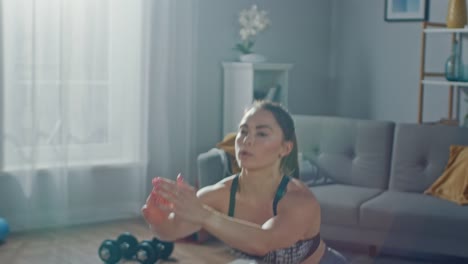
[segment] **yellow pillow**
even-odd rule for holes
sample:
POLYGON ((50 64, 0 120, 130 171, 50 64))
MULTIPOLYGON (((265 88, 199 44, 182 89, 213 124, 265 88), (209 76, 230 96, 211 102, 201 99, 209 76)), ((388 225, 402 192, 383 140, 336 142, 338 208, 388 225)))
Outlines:
POLYGON ((444 172, 424 193, 448 200, 456 203, 460 205, 464 205, 468 204, 468 146, 450 146, 450 156, 444 172))
POLYGON ((235 174, 239 172, 241 170, 237 163, 235 152, 235 138, 237 133, 232 132, 234 133, 228 133, 221 142, 219 142, 216 146, 220 149, 224 150, 229 155, 232 173, 235 174))

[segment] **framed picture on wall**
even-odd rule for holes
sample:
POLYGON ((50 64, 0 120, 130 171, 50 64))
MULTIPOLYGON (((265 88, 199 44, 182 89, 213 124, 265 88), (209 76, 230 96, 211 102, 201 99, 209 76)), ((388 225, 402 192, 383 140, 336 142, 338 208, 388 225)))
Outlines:
POLYGON ((385 0, 385 21, 389 22, 412 21, 428 21, 429 0, 385 0))

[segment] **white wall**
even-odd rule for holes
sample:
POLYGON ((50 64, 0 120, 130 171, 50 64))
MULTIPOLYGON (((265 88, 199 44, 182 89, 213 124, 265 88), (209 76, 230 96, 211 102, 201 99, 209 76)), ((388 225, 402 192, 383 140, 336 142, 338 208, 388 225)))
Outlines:
MULTIPOLYGON (((334 26, 332 36, 331 63, 333 67, 333 83, 339 97, 337 107, 338 115, 401 122, 417 122, 421 37, 422 22, 384 22, 384 1, 366 0, 351 0, 345 1, 333 0, 333 16, 334 26)), ((425 106, 424 117, 425 121, 434 121, 447 116, 448 108, 448 87, 432 86, 425 86, 425 106)), ((446 34, 428 36, 427 57, 427 70, 443 72, 445 60, 450 54, 450 36, 446 34)), ((444 22, 447 11, 448 1, 430 1, 430 21, 437 22, 444 22)))

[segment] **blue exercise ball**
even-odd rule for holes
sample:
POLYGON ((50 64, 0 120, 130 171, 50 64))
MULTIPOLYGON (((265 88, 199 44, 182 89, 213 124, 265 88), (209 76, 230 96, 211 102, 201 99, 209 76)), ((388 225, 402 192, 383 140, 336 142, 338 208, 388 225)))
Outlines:
POLYGON ((9 233, 9 227, 8 223, 5 219, 1 218, 0 219, 0 242, 1 242, 5 241, 9 233))

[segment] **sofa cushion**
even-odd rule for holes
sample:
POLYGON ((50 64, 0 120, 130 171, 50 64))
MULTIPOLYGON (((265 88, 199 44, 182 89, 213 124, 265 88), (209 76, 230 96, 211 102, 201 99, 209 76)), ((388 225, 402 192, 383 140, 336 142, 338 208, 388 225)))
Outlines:
POLYGON ((459 238, 466 239, 466 234, 468 234, 468 207, 461 206, 449 201, 440 199, 432 196, 416 193, 393 191, 386 191, 376 197, 362 204, 360 212, 360 221, 359 225, 362 227, 379 230, 398 231, 405 232, 416 235, 421 234, 430 234, 435 236, 459 238))
POLYGON ((450 145, 468 145, 468 128, 439 125, 398 124, 395 130, 395 138, 393 150, 389 189, 394 190, 423 193, 436 179, 442 175, 449 157, 449 151, 450 145))
POLYGON ((361 120, 355 119, 325 116, 314 116, 294 115, 299 151, 301 151, 306 159, 317 165, 319 169, 320 177, 329 177, 340 183, 358 186, 385 189, 388 187, 388 179, 390 171, 390 160, 392 147, 394 128, 394 123, 382 121, 361 120))
POLYGON ((393 122, 364 120, 326 116, 315 116, 293 115, 294 118, 299 149, 306 158, 318 166, 318 172, 320 177, 329 177, 340 183, 365 187, 386 189, 388 186, 388 179, 390 172, 390 160, 392 148, 394 126, 393 122))
POLYGON ((331 184, 329 185, 324 185, 312 187, 310 188, 319 202, 321 207, 321 215, 322 223, 350 226, 358 226, 359 222, 359 209, 361 204, 370 199, 376 196, 382 192, 380 189, 354 186, 338 184, 331 184))

